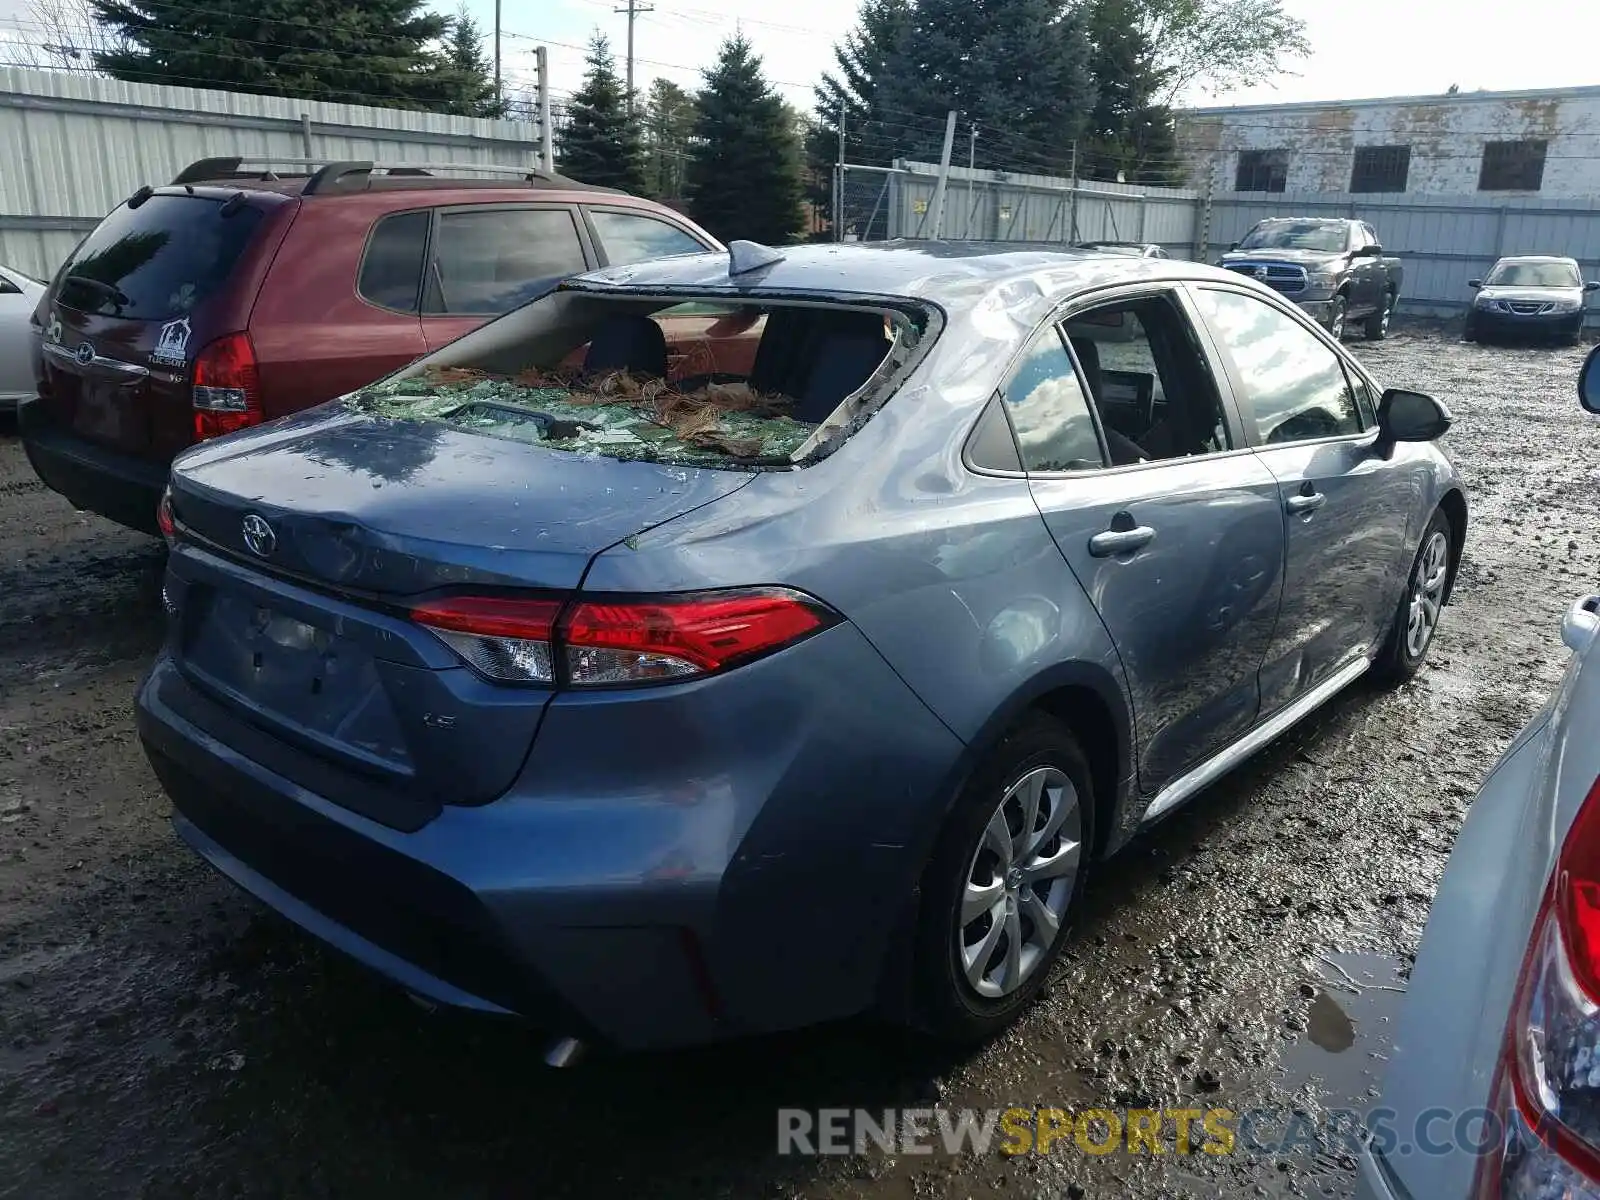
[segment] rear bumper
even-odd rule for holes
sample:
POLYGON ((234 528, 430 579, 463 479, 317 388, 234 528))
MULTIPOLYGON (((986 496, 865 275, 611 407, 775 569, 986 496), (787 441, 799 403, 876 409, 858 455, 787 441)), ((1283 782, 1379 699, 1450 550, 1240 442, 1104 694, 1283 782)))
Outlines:
POLYGON ((160 657, 137 697, 138 726, 147 754, 175 806, 174 827, 193 849, 231 880, 314 935, 416 994, 446 1005, 519 1017, 546 1030, 639 1050, 691 1044, 850 1016, 874 1006, 915 898, 924 844, 942 814, 940 796, 964 748, 905 688, 853 628, 843 625, 788 652, 699 687, 553 701, 520 779, 504 798, 480 808, 445 805, 438 817, 410 833, 378 824, 275 773, 185 717, 173 700, 192 686, 168 656, 160 657), (769 745, 752 705, 772 704, 773 688, 794 691, 818 716, 769 745), (846 676, 858 698, 810 694, 846 676), (744 716, 757 757, 738 748, 744 716))
POLYGON ((112 452, 57 428, 45 417, 40 398, 25 399, 18 407, 18 427, 29 462, 43 483, 69 500, 76 508, 89 510, 132 529, 159 537, 156 510, 169 473, 169 466, 112 452))

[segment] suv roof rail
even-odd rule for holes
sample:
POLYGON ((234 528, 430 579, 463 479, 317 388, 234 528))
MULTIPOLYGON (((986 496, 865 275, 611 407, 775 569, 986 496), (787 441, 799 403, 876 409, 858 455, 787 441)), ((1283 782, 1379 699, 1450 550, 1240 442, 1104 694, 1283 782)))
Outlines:
POLYGON ((291 178, 308 178, 301 195, 309 196, 334 190, 357 175, 369 179, 376 170, 390 177, 422 177, 434 179, 465 173, 514 177, 528 184, 566 187, 589 190, 602 190, 536 167, 461 162, 429 163, 386 162, 369 160, 336 160, 270 156, 250 157, 231 156, 202 159, 190 164, 171 182, 175 186, 213 180, 251 178, 274 181, 280 177, 272 168, 278 166, 297 168, 286 173, 291 178), (244 170, 246 163, 261 169, 244 170))

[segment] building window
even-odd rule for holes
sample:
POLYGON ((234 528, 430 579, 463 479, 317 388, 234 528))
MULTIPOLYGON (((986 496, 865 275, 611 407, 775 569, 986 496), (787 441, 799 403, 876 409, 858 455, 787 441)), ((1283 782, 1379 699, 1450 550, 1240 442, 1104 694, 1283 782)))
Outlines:
POLYGON ((1289 153, 1286 149, 1240 151, 1239 156, 1235 190, 1241 192, 1285 192, 1286 188, 1289 153))
POLYGON ((1369 146, 1355 148, 1350 190, 1353 193, 1404 193, 1407 188, 1410 146, 1369 146))
POLYGON ((1479 182, 1479 191, 1538 191, 1541 187, 1547 149, 1547 140, 1530 140, 1490 142, 1485 144, 1479 182))

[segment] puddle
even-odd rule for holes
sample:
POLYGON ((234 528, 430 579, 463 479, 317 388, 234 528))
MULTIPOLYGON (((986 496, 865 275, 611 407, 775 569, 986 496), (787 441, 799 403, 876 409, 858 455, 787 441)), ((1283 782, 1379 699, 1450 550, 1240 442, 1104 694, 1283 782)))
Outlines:
POLYGON ((1284 1048, 1281 1063, 1289 1088, 1312 1084, 1324 1108, 1363 1107, 1377 1097, 1406 987, 1399 961, 1382 955, 1345 953, 1324 955, 1313 963, 1313 974, 1304 987, 1315 989, 1307 1005, 1303 990, 1291 1003, 1291 1030, 1300 1025, 1295 1041, 1284 1048))

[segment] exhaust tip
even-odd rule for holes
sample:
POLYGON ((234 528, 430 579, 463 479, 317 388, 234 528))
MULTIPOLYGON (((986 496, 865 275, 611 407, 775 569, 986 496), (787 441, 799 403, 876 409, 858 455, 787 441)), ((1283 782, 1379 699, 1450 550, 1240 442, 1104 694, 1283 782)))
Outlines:
POLYGON ((545 1052, 544 1061, 550 1067, 560 1069, 574 1066, 582 1057, 585 1051, 585 1045, 574 1037, 562 1037, 552 1042, 545 1052))

